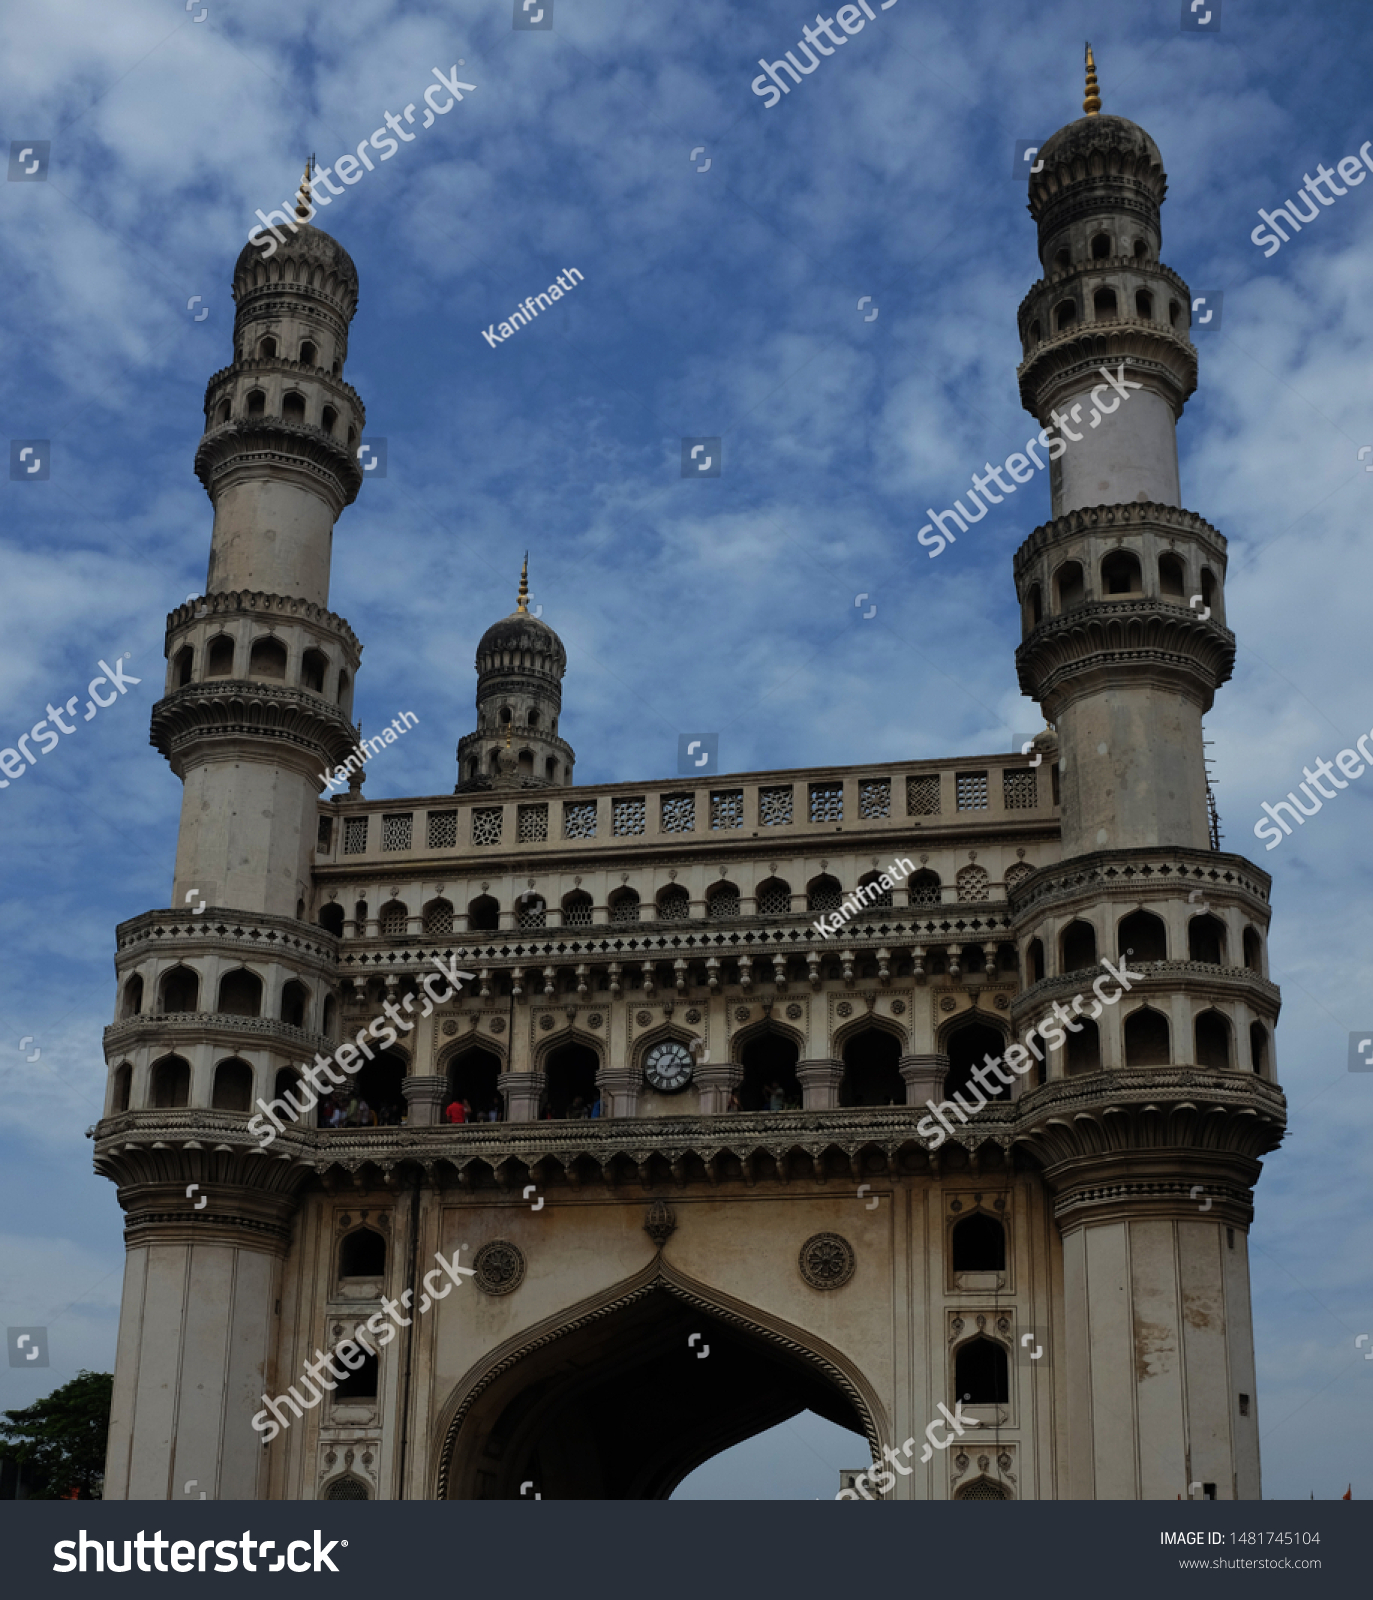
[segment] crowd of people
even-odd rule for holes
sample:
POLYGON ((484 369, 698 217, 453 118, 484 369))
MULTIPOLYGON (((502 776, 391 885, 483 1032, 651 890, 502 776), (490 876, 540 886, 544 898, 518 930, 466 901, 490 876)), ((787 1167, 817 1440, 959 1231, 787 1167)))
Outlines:
POLYGON ((500 1120, 498 1108, 493 1105, 474 1109, 470 1100, 466 1097, 458 1098, 454 1097, 445 1108, 444 1119, 449 1125, 460 1125, 472 1122, 496 1122, 500 1120))
POLYGON ((373 1108, 359 1093, 355 1091, 346 1096, 331 1094, 321 1101, 318 1110, 318 1126, 330 1128, 346 1127, 401 1126, 407 1121, 403 1105, 391 1102, 373 1108))

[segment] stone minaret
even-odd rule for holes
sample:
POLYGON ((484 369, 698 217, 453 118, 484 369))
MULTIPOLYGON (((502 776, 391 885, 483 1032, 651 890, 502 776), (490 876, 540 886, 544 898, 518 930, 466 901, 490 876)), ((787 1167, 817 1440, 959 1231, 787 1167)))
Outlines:
POLYGON ((1063 1312, 1057 1347, 1069 1411, 1067 1494, 1077 1498, 1173 1498, 1194 1483, 1222 1498, 1260 1496, 1258 1439, 1246 1242, 1260 1157, 1280 1139, 1284 1102, 1275 1085, 1271 1042, 1280 996, 1266 977, 1269 878, 1258 867, 1211 847, 1201 722, 1235 657, 1224 613, 1225 538, 1181 503, 1175 427, 1197 378, 1186 284, 1160 260, 1159 210, 1167 186, 1159 151, 1145 131, 1121 117, 1103 116, 1090 49, 1085 114, 1045 142, 1028 193, 1044 274, 1020 307, 1022 401, 1052 437, 1052 520, 1031 533, 1014 558, 1023 640, 1018 653, 1019 680, 1058 732, 1038 740, 1061 790, 1063 863, 1027 878, 1011 895, 1028 986, 1012 1008, 1017 1034, 1059 1010, 1067 1040, 1027 1099, 1028 1143, 1045 1169, 1063 1242, 1063 1312), (1123 952, 1132 987, 1104 1007, 1090 985, 1123 952))
POLYGON ((324 1048, 333 1032, 338 941, 307 919, 323 777, 355 744, 349 709, 361 650, 348 624, 327 610, 333 523, 358 492, 363 403, 342 377, 359 284, 352 260, 332 238, 311 226, 308 169, 292 230, 272 252, 248 244, 234 268, 235 325, 232 363, 210 378, 196 469, 215 508, 206 593, 168 616, 166 696, 153 708, 152 738, 184 785, 171 911, 146 913, 118 929, 118 1020, 105 1034, 110 1088, 95 1164, 119 1185, 128 1249, 105 1492, 109 1498, 180 1498, 189 1479, 215 1499, 259 1496, 264 1452, 249 1422, 272 1375, 281 1281, 299 1175, 292 1166, 255 1153, 241 1113, 278 1092, 278 1074, 324 1048), (128 1108, 154 1107, 173 1133, 140 1140, 136 1117, 117 1138, 103 1132, 128 1108))
POLYGON ((528 559, 526 554, 514 612, 486 630, 476 652, 478 730, 462 737, 458 747, 459 780, 456 793, 474 789, 561 786, 573 783, 574 751, 557 733, 561 704, 561 681, 566 669, 566 650, 552 628, 529 611, 528 559))

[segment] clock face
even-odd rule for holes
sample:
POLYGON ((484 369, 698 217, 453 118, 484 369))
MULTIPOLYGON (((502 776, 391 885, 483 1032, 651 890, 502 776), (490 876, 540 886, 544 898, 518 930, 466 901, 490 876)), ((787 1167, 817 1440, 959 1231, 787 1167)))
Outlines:
POLYGON ((649 1051, 645 1063, 645 1076, 650 1086, 664 1092, 676 1092, 686 1087, 690 1082, 693 1072, 693 1063, 691 1055, 683 1045, 674 1041, 665 1041, 656 1045, 649 1051))

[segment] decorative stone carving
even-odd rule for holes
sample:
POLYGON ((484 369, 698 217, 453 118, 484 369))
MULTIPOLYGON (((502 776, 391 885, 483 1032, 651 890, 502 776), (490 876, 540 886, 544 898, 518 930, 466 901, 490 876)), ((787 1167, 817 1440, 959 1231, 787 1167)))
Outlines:
POLYGON ((500 1296, 514 1292, 523 1283, 526 1272, 526 1260, 520 1248, 514 1243, 503 1240, 492 1240, 481 1246, 473 1259, 474 1276, 473 1281, 476 1288, 487 1295, 500 1296))
POLYGON ((592 1013, 587 1019, 588 1025, 594 1029, 599 1029, 603 1024, 603 1016, 599 1013, 592 1013))
POLYGON ((555 1025, 555 1018, 550 1014, 546 1013, 539 1018, 539 1026, 541 1030, 548 1031, 555 1025))
POLYGON ((852 1247, 846 1239, 835 1233, 823 1232, 814 1235, 802 1245, 798 1259, 801 1276, 814 1289, 825 1291, 841 1288, 851 1280, 856 1269, 856 1257, 852 1247))
POLYGON ((744 1023, 748 1021, 750 1014, 749 1008, 744 1006, 738 1006, 735 1011, 735 1018, 737 1022, 744 1023))
POLYGON ((456 1035, 458 1031, 458 1023, 454 1020, 450 1019, 444 1021, 441 1025, 441 1030, 444 1035, 450 1037, 456 1035))
POLYGON ((940 1009, 946 1012, 952 1012, 956 1007, 957 1001, 953 995, 946 994, 940 998, 940 1009))
POLYGON ((852 1003, 847 1000, 840 1000, 836 1006, 836 1014, 842 1018, 846 1018, 852 1015, 853 1011, 852 1003))
POLYGON ((691 1008, 685 1014, 685 1020, 690 1024, 695 1024, 700 1022, 701 1018, 701 1014, 699 1010, 695 1008, 691 1008))
POLYGON ((653 1200, 647 1211, 644 1228, 658 1249, 662 1249, 677 1227, 675 1215, 672 1209, 664 1200, 653 1200))
POLYGON ((905 1002, 899 999, 892 1001, 891 1010, 894 1015, 899 1016, 904 1015, 907 1008, 905 1002))
POLYGON ((793 1021, 800 1020, 803 1014, 803 1007, 798 1003, 793 1002, 786 1007, 786 1016, 793 1021))
POLYGON ((644 1009, 636 1013, 635 1019, 636 1023, 642 1027, 649 1026, 652 1022, 652 1014, 644 1009))
POLYGON ((506 1024, 504 1018, 498 1016, 492 1018, 490 1022, 490 1028, 492 1032, 497 1034, 502 1033, 505 1029, 506 1024))

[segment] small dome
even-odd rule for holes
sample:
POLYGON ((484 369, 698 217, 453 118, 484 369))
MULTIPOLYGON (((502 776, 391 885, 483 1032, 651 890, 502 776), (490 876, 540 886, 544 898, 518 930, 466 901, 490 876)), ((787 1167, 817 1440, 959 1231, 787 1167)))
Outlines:
POLYGON ((1146 165, 1155 166, 1162 172, 1162 158, 1157 146, 1148 133, 1132 121, 1119 116, 1099 114, 1083 117, 1058 129, 1038 151, 1047 171, 1051 166, 1076 159, 1088 159, 1092 154, 1123 151, 1143 158, 1146 165))
POLYGON ((333 273, 356 292, 358 281, 355 265, 345 249, 329 234, 307 223, 297 223, 294 229, 280 223, 276 224, 276 232, 284 236, 284 242, 277 243, 269 258, 266 254, 264 242, 271 244, 273 234, 265 231, 243 247, 235 267, 235 278, 266 260, 279 262, 296 261, 323 267, 326 273, 333 273))
POLYGON ((520 653, 525 652, 551 657, 556 670, 560 676, 566 665, 566 651, 556 632, 547 624, 523 610, 518 610, 489 627, 483 635, 477 647, 477 663, 480 671, 483 658, 506 652, 520 653))

